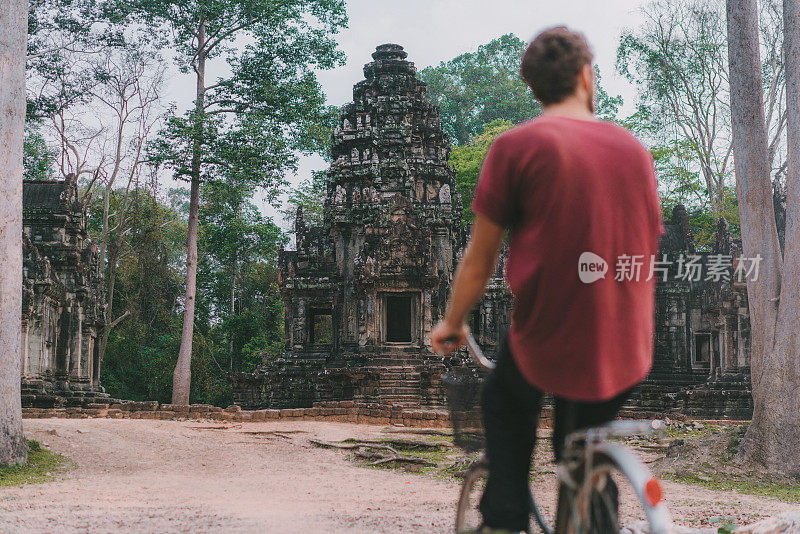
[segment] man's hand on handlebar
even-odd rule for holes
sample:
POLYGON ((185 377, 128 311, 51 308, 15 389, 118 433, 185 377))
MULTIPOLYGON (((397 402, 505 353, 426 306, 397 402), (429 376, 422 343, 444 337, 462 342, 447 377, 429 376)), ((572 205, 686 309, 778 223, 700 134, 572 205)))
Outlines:
POLYGON ((461 347, 466 343, 466 338, 469 331, 466 325, 454 326, 446 322, 446 320, 441 320, 432 330, 430 336, 431 350, 436 354, 447 355, 461 347))

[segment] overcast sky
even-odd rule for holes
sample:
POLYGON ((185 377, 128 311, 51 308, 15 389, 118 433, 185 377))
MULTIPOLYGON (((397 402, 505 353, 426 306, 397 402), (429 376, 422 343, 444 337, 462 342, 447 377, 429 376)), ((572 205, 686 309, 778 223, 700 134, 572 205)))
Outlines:
MULTIPOLYGON (((347 0, 349 27, 336 37, 347 58, 346 65, 333 70, 320 72, 318 76, 329 103, 339 106, 352 100, 352 86, 363 78, 362 66, 371 60, 370 55, 378 44, 395 43, 403 46, 419 69, 451 59, 507 33, 514 33, 527 41, 543 29, 556 25, 565 25, 586 35, 602 74, 604 87, 612 94, 621 94, 625 100, 625 111, 631 111, 635 98, 635 91, 614 72, 614 63, 617 43, 623 29, 637 26, 641 19, 638 13, 640 0, 347 0)), ((312 170, 326 168, 322 158, 303 158, 298 176, 290 178, 293 185, 303 180, 312 170)), ((286 226, 258 194, 255 202, 282 227, 286 226)), ((170 88, 171 93, 185 93, 185 81, 175 79, 170 88)))

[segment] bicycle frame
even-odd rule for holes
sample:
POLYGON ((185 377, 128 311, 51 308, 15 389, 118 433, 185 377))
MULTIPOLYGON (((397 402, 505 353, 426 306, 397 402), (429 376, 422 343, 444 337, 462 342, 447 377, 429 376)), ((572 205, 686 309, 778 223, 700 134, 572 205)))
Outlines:
MULTIPOLYGON (((671 532, 673 523, 667 507, 662 498, 660 485, 647 468, 630 449, 621 445, 608 442, 608 438, 650 433, 660 428, 660 421, 643 421, 622 420, 610 422, 604 425, 572 433, 566 440, 564 452, 564 460, 559 464, 557 472, 561 482, 577 493, 576 503, 580 507, 588 507, 595 476, 617 470, 629 481, 644 509, 653 534, 667 534, 671 532), (579 482, 574 479, 573 474, 579 467, 586 475, 579 482)), ((485 356, 470 332, 465 339, 468 352, 477 365, 487 370, 493 370, 497 365, 485 356)), ((544 533, 550 534, 552 530, 541 514, 531 493, 529 492, 532 514, 544 533)), ((588 508, 584 508, 579 515, 588 518, 588 508)), ((583 532, 582 525, 576 524, 577 532, 583 532)))

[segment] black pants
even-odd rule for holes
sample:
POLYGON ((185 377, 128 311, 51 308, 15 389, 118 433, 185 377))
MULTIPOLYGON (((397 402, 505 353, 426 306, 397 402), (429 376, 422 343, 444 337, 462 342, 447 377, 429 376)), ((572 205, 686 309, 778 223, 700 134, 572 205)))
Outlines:
MULTIPOLYGON (((486 526, 523 532, 529 528, 529 470, 536 437, 536 430, 544 393, 529 383, 521 374, 509 350, 507 339, 503 343, 497 361, 497 367, 488 378, 483 391, 483 420, 487 443, 486 452, 489 463, 489 478, 479 506, 486 526)), ((553 446, 557 462, 560 458, 566 436, 575 430, 600 424, 613 420, 630 393, 626 392, 605 402, 578 402, 555 397, 554 402, 554 417, 553 446)), ((610 490, 616 496, 615 487, 610 490)))

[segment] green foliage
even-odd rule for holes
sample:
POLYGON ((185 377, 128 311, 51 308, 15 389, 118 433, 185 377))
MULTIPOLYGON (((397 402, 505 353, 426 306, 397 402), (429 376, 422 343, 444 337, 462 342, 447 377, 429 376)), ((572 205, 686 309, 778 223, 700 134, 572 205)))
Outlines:
POLYGON ((621 108, 624 102, 621 95, 611 96, 602 86, 602 77, 598 66, 594 65, 595 77, 595 115, 601 120, 616 122, 622 122, 618 115, 621 108))
POLYGON ((325 171, 315 171, 310 178, 308 178, 299 184, 290 194, 282 213, 286 220, 293 223, 298 208, 302 208, 304 220, 311 225, 321 225, 323 221, 324 209, 324 203, 327 192, 327 188, 326 175, 325 171))
MULTIPOLYGON (((117 256, 114 306, 108 312, 111 319, 119 317, 126 311, 131 314, 111 331, 101 371, 101 380, 111 396, 127 399, 168 401, 175 356, 180 342, 181 322, 179 311, 179 299, 182 293, 182 264, 186 227, 184 216, 161 201, 147 189, 137 187, 130 196, 130 216, 123 225, 115 228, 110 239, 114 247, 109 253, 117 256)), ((90 220, 95 232, 101 206, 96 200, 91 207, 90 220)), ((118 211, 125 193, 119 189, 112 195, 112 211, 118 211)))
POLYGON ((46 180, 51 178, 56 157, 55 153, 47 147, 44 138, 38 129, 28 128, 24 139, 23 156, 24 178, 31 180, 46 180))
POLYGON ((154 162, 172 169, 177 178, 189 179, 193 173, 193 158, 199 147, 201 171, 199 179, 221 179, 232 176, 239 182, 262 187, 273 201, 281 191, 286 173, 296 170, 297 154, 324 151, 328 141, 331 109, 324 104, 324 96, 314 73, 314 69, 327 69, 340 64, 343 58, 331 36, 347 23, 343 0, 293 0, 279 3, 263 0, 232 1, 222 0, 189 2, 175 1, 132 0, 121 5, 126 13, 148 23, 167 26, 173 29, 177 65, 184 71, 203 69, 200 60, 224 59, 231 74, 212 83, 205 82, 201 100, 185 114, 172 113, 159 141, 150 146, 154 162), (204 47, 198 48, 198 35, 202 29, 207 39, 204 47), (234 41, 248 44, 234 47, 234 41))
POLYGON ((459 145, 466 144, 472 137, 481 133, 485 125, 496 120, 509 121, 515 125, 537 116, 541 110, 519 73, 520 61, 527 44, 514 34, 507 34, 479 47, 475 52, 466 53, 436 66, 423 69, 419 77, 428 84, 428 95, 441 109, 443 130, 459 145))
MULTIPOLYGON (((229 374, 231 370, 252 371, 260 361, 263 349, 274 352, 283 346, 281 304, 277 281, 277 250, 286 238, 271 221, 264 219, 248 200, 250 192, 222 182, 210 182, 204 185, 202 193, 199 263, 196 326, 194 332, 192 370, 193 382, 192 401, 226 406, 233 401, 229 374), (235 313, 231 313, 231 264, 236 261, 235 313)), ((131 314, 111 330, 101 374, 101 381, 112 396, 125 399, 170 401, 173 369, 180 342, 182 326, 182 306, 187 207, 185 189, 172 189, 168 198, 159 198, 146 188, 136 188, 128 196, 130 215, 120 227, 112 217, 111 253, 118 256, 114 301, 108 317, 117 318, 127 311, 131 314)), ((95 200, 90 208, 90 229, 94 235, 99 231, 100 200, 95 200)), ((115 190, 111 198, 111 213, 119 213, 125 190, 115 190)))
POLYGON ((97 84, 107 80, 108 69, 113 66, 104 60, 115 51, 143 49, 157 40, 157 28, 141 25, 133 25, 120 18, 115 7, 118 0, 38 0, 29 4, 28 30, 28 57, 26 68, 27 116, 30 121, 54 116, 64 110, 86 102, 90 99, 90 94, 97 84))
POLYGON ((687 207, 723 212, 722 202, 732 174, 732 159, 730 155, 730 120, 728 106, 727 65, 727 43, 724 18, 718 3, 683 0, 676 2, 653 0, 643 8, 645 22, 636 30, 627 30, 622 34, 617 51, 617 70, 639 89, 638 112, 628 120, 628 125, 655 146, 654 155, 660 157, 659 179, 662 185, 662 195, 676 202, 687 202, 687 207))
POLYGON ((462 199, 463 205, 463 219, 465 223, 471 223, 474 216, 470 206, 472 202, 483 162, 493 141, 502 133, 512 128, 514 125, 511 121, 497 120, 485 125, 481 133, 472 137, 469 141, 463 145, 454 147, 447 162, 456 170, 456 188, 462 199))
POLYGON ((286 242, 286 238, 277 226, 260 214, 255 206, 248 201, 251 191, 240 185, 213 181, 205 184, 202 193, 200 236, 201 240, 200 281, 199 288, 204 298, 198 311, 199 323, 208 325, 207 331, 213 358, 216 362, 225 362, 230 371, 252 371, 258 360, 257 355, 258 349, 253 346, 253 339, 262 340, 263 347, 274 341, 282 341, 282 311, 277 279, 277 256, 279 248, 286 242))
POLYGON ((202 202, 199 218, 197 304, 194 319, 192 372, 195 381, 191 396, 217 402, 231 394, 224 373, 253 368, 252 338, 274 339, 279 336, 280 313, 275 270, 277 248, 284 238, 273 223, 262 218, 249 200, 258 188, 274 202, 285 184, 285 175, 296 170, 298 153, 326 152, 333 109, 327 107, 314 70, 330 68, 344 61, 332 36, 347 24, 344 0, 194 0, 120 0, 117 6, 119 15, 146 25, 169 28, 176 65, 184 72, 196 72, 196 103, 183 115, 172 110, 159 139, 148 148, 152 164, 172 170, 174 177, 192 181, 192 194, 197 196, 199 182, 203 182, 202 199, 192 196, 190 207, 202 202), (222 60, 224 75, 211 84, 206 78, 207 61, 222 60), (265 264, 272 267, 272 277, 262 271, 265 264))
POLYGON ((0 466, 0 487, 7 487, 46 482, 55 480, 58 474, 62 473, 74 467, 74 463, 65 457, 51 452, 41 446, 39 442, 32 440, 28 440, 28 463, 12 466, 0 466))

